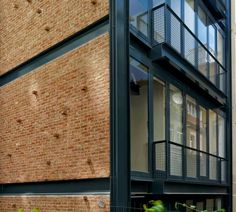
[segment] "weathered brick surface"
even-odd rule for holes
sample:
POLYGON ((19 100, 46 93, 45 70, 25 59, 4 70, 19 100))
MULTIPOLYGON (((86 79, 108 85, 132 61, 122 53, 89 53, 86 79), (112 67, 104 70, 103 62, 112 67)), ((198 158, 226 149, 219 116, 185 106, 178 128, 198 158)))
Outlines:
POLYGON ((31 196, 14 196, 0 197, 0 212, 17 212, 19 207, 20 208, 24 209, 23 212, 31 212, 33 208, 39 208, 41 212, 109 212, 109 196, 97 196, 89 195, 87 196, 31 196), (99 207, 99 203, 100 201, 101 205, 105 207, 103 208, 99 207))
POLYGON ((92 4, 93 0, 30 0, 32 1, 24 0, 0 0, 0 75, 19 64, 39 53, 45 49, 62 40, 72 34, 79 31, 90 24, 108 14, 109 7, 108 0, 96 0, 97 4, 92 4))
POLYGON ((79 48, 23 76, 0 88, 0 183, 27 182, 36 181, 57 180, 91 178, 108 177, 110 175, 109 168, 109 157, 110 153, 109 148, 109 35, 107 33, 85 44, 79 48))

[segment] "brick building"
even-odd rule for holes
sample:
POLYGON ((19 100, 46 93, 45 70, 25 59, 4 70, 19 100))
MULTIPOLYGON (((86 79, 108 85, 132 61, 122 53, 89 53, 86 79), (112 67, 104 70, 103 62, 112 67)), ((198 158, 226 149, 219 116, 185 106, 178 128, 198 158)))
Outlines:
POLYGON ((25 211, 30 211, 34 208, 39 208, 41 212, 90 211, 102 212, 111 211, 141 211, 144 203, 154 199, 162 199, 166 208, 173 211, 175 202, 179 202, 197 205, 198 209, 216 210, 222 207, 231 212, 231 158, 231 81, 230 0, 116 0, 16 0, 10 1, 0 0, 0 185, 0 211, 13 212, 21 208, 25 211))

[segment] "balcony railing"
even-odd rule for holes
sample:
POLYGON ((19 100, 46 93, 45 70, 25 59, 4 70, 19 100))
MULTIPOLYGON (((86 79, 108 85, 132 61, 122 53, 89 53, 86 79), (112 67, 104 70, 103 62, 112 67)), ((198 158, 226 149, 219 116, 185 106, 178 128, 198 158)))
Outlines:
POLYGON ((218 156, 186 146, 172 142, 162 141, 154 142, 154 154, 154 159, 153 163, 154 167, 154 177, 162 179, 179 179, 189 181, 197 181, 210 182, 222 184, 226 184, 227 182, 226 170, 227 164, 227 160, 218 156))
POLYGON ((223 92, 225 92, 225 81, 226 73, 225 69, 222 64, 218 61, 213 53, 209 49, 207 45, 202 43, 197 37, 185 24, 175 13, 168 5, 162 4, 152 9, 151 38, 153 48, 157 45, 162 43, 166 43, 170 46, 184 58, 202 74, 207 78, 219 89, 223 92))

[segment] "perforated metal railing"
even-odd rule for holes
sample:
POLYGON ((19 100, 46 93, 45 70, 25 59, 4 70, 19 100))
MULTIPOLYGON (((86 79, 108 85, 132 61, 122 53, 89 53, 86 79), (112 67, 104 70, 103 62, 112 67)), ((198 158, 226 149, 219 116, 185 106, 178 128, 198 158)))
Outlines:
POLYGON ((216 59, 216 57, 206 44, 203 44, 198 38, 186 25, 175 13, 167 4, 162 4, 152 9, 152 39, 151 37, 153 47, 161 43, 167 43, 193 66, 202 74, 207 78, 218 88, 223 92, 225 92, 226 71, 222 64, 216 59))
POLYGON ((194 180, 201 181, 208 181, 217 182, 223 184, 227 183, 226 169, 227 165, 227 160, 221 157, 202 151, 180 144, 169 141, 158 141, 153 143, 153 151, 154 159, 153 157, 154 171, 154 176, 157 178, 164 179, 173 178, 194 180))

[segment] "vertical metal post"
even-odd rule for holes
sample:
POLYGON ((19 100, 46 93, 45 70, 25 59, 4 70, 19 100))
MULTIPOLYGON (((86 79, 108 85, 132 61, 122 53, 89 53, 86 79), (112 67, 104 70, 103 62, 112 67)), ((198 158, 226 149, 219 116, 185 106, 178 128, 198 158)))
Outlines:
POLYGON ((111 107, 111 120, 110 124, 111 130, 111 199, 111 212, 124 212, 129 211, 130 205, 130 115, 129 92, 129 0, 110 0, 110 22, 111 58, 110 85, 111 93, 110 91, 111 107))

